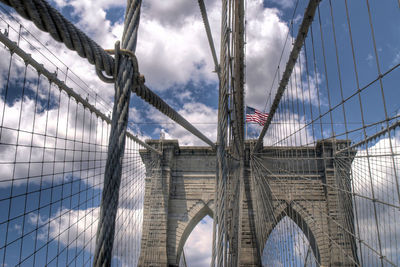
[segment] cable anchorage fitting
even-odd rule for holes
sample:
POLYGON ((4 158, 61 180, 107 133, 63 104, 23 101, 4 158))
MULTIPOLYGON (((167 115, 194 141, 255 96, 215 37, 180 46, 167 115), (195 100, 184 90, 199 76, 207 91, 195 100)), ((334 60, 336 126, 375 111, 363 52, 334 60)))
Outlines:
POLYGON ((136 56, 132 51, 125 49, 121 49, 120 47, 120 43, 118 40, 115 44, 115 48, 113 49, 107 49, 103 50, 110 54, 115 55, 115 60, 114 58, 115 63, 113 77, 108 77, 104 76, 103 72, 97 68, 96 67, 96 72, 100 79, 105 82, 108 83, 114 83, 116 79, 116 76, 118 72, 119 64, 119 58, 121 54, 129 57, 133 65, 135 72, 134 74, 136 83, 137 86, 141 86, 145 83, 145 79, 144 75, 140 74, 139 71, 138 61, 136 56))

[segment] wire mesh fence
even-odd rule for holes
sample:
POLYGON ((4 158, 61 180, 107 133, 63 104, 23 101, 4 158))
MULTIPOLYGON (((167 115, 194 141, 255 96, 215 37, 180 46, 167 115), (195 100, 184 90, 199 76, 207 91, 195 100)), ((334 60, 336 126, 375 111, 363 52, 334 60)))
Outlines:
MULTIPOLYGON (((282 266, 399 266, 400 229, 398 223, 400 204, 400 150, 398 88, 400 58, 397 50, 391 47, 397 40, 386 31, 390 25, 382 18, 386 15, 398 19, 396 2, 342 1, 326 0, 317 5, 316 12, 278 105, 272 105, 285 70, 284 64, 295 42, 296 22, 303 11, 296 2, 276 72, 266 102, 265 111, 275 112, 263 139, 265 147, 251 155, 252 191, 256 236, 259 251, 265 265, 282 266)), ((0 261, 3 266, 92 266, 110 127, 110 103, 83 81, 35 36, 22 26, 9 9, 0 7, 0 58, 0 118, 0 261)), ((140 253, 145 170, 140 152, 140 146, 128 135, 125 150, 113 252, 113 266, 137 266, 140 253)), ((240 174, 231 176, 227 206, 239 217, 239 198, 240 174)), ((237 228, 223 231, 225 243, 219 245, 219 250, 237 252, 238 232, 237 228)), ((240 121, 230 134, 243 130, 240 121)), ((234 19, 232 13, 229 22, 232 27, 234 19)), ((218 262, 227 261, 220 256, 218 262)), ((235 80, 231 73, 227 78, 235 80)), ((258 134, 253 124, 252 131, 258 134)))
MULTIPOLYGON (((1 79, 0 168, 0 232, 0 261, 2 266, 92 266, 95 244, 100 202, 108 147, 109 119, 98 110, 105 112, 109 109, 108 104, 70 70, 65 66, 59 67, 50 60, 57 58, 29 32, 2 8, 0 23, 2 38, 10 39, 32 55, 15 53, 14 46, 1 45, 1 79), (52 77, 31 65, 30 60, 44 62, 46 68, 55 71, 58 78, 52 77), (69 85, 76 94, 72 95, 59 84, 69 85)), ((145 171, 139 151, 141 147, 131 138, 127 136, 123 168, 118 212, 117 214, 113 266, 135 266, 138 260, 140 248, 143 196, 145 171)))
MULTIPOLYGON (((275 266, 313 266, 338 264, 342 266, 399 266, 399 240, 400 230, 398 223, 400 202, 399 193, 400 151, 398 89, 395 81, 400 77, 400 62, 395 50, 388 48, 394 41, 386 27, 390 27, 382 18, 384 13, 397 21, 400 17, 392 12, 398 9, 398 3, 388 1, 383 5, 368 1, 321 1, 281 99, 263 140, 270 149, 254 154, 252 167, 255 174, 256 194, 260 200, 255 209, 258 216, 259 237, 262 244, 267 240, 264 251, 264 264, 269 266, 271 262, 279 261, 275 266)), ((272 93, 266 104, 266 111, 270 111, 279 83, 272 84, 272 93)), ((285 69, 280 62, 276 77, 283 77, 285 69)), ((292 36, 292 45, 296 42, 292 36)))

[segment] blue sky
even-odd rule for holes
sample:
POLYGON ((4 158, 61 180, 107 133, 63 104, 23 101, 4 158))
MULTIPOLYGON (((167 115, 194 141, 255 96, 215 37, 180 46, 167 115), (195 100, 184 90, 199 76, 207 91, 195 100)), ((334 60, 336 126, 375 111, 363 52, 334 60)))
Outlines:
MULTIPOLYGON (((199 11, 196 3, 182 1, 164 2, 144 1, 138 40, 137 54, 139 61, 140 71, 145 75, 148 86, 157 93, 214 141, 216 136, 217 80, 199 11)), ((273 96, 278 78, 274 76, 278 63, 282 73, 291 47, 292 35, 296 35, 307 1, 299 1, 294 18, 294 28, 290 29, 289 42, 282 51, 295 4, 294 0, 284 1, 248 1, 247 6, 247 73, 246 104, 261 110, 268 109, 271 103, 266 101, 271 90, 273 96), (283 58, 279 65, 279 58, 282 52, 283 58)), ((52 4, 104 47, 113 47, 113 43, 121 37, 125 1, 71 1, 57 0, 52 4)), ((394 1, 385 1, 381 3, 371 2, 372 17, 381 71, 385 71, 397 64, 400 58, 398 16, 394 1), (388 20, 380 20, 383 15, 388 20)), ((314 23, 314 38, 317 62, 317 74, 311 73, 311 76, 317 76, 320 89, 322 112, 328 109, 327 93, 324 87, 328 78, 332 104, 339 102, 339 86, 337 77, 335 48, 332 36, 332 24, 329 12, 329 1, 321 1, 321 23, 325 41, 327 73, 324 69, 318 21, 314 23)), ((371 81, 372 77, 378 76, 365 1, 350 1, 349 6, 354 45, 357 49, 355 53, 359 77, 359 84, 361 88, 371 81)), ((138 98, 133 96, 131 103, 132 110, 130 118, 132 130, 148 137, 157 138, 162 127, 167 133, 167 137, 178 138, 182 144, 200 144, 202 143, 138 98)), ((357 89, 343 1, 333 4, 336 34, 344 93, 344 97, 351 95, 357 89)), ((206 1, 209 16, 217 51, 219 51, 219 1, 206 1)), ((383 110, 378 108, 364 111, 371 122, 383 117, 383 110)), ((387 90, 386 100, 388 107, 392 107, 394 113, 399 108, 392 94, 393 90, 387 90)), ((364 95, 366 105, 377 105, 373 91, 378 90, 368 90, 364 95)), ((112 102, 112 91, 109 85, 104 96, 107 101, 112 102)), ((389 75, 384 82, 389 86, 394 85, 395 75, 389 75)), ((312 54, 310 38, 307 38, 308 54, 312 54)), ((354 113, 354 121, 360 122, 360 115, 354 113)), ((259 127, 255 125, 252 129, 257 135, 259 127)), ((312 70, 312 62, 308 62, 310 73, 312 70)), ((96 83, 95 87, 100 86, 104 88, 104 85, 96 83)), ((93 82, 94 78, 87 82, 93 82)))
MULTIPOLYGON (((203 25, 196 1, 176 0, 168 1, 144 0, 138 38, 137 53, 140 71, 146 78, 146 84, 212 140, 216 140, 218 84, 203 25)), ((291 0, 280 1, 276 0, 266 1, 255 0, 247 2, 247 30, 246 63, 247 69, 246 104, 255 108, 268 111, 271 104, 267 97, 276 91, 277 79, 274 75, 277 67, 283 72, 291 47, 292 38, 296 35, 307 1, 300 1, 294 16, 293 31, 290 27, 295 1, 291 0), (287 46, 283 48, 289 30, 287 46)), ((125 0, 80 1, 76 0, 55 0, 49 2, 104 48, 113 48, 115 42, 121 38, 125 5, 125 0)), ((332 23, 329 11, 329 1, 323 0, 320 6, 321 27, 326 38, 324 42, 328 69, 324 70, 319 22, 317 16, 313 26, 317 69, 311 75, 314 79, 310 88, 312 109, 317 113, 318 106, 315 88, 319 86, 322 112, 329 110, 326 83, 328 79, 332 104, 340 102, 339 80, 337 76, 335 46, 332 37, 332 23)), ((379 62, 382 73, 400 63, 400 19, 397 1, 370 1, 379 62)), ((204 144, 136 96, 131 98, 130 130, 144 138, 158 138, 161 130, 165 131, 167 138, 179 139, 180 145, 199 145, 204 144)), ((377 67, 365 1, 348 1, 358 71, 360 88, 364 86, 377 77, 377 67)), ((97 105, 99 109, 108 114, 113 100, 113 86, 102 83, 96 76, 93 67, 61 45, 51 41, 47 34, 42 33, 29 23, 23 20, 23 24, 40 40, 47 43, 49 48, 72 70, 83 80, 77 84, 86 83, 92 90, 88 98, 92 104, 96 94, 104 99, 104 105, 97 105)), ((343 1, 333 1, 334 19, 344 93, 346 98, 357 90, 351 49, 343 1)), ((191 266, 205 266, 210 254, 212 219, 206 218, 195 230, 187 243, 185 251, 191 266), (200 236, 203 244, 196 243, 200 236)), ((375 84, 362 95, 367 122, 381 121, 384 116, 378 85, 375 84)), ((390 114, 399 112, 398 90, 399 69, 383 79, 385 89, 385 100, 390 114)), ((207 0, 206 4, 216 48, 219 53, 220 15, 220 2, 207 0)), ((361 120, 356 101, 350 100, 348 104, 348 121, 355 121, 349 127, 359 128, 361 120)), ((255 137, 261 129, 258 125, 249 125, 249 137, 255 137)), ((343 121, 341 112, 333 112, 334 122, 343 121)), ((66 208, 66 204, 62 203, 45 214, 54 214, 57 209, 66 208)), ((332 135, 328 128, 324 133, 317 133, 317 137, 328 137, 332 135)), ((343 124, 335 127, 336 134, 344 134, 343 124)), ((312 53, 310 37, 306 40, 307 53, 312 53)), ((309 119, 309 114, 302 118, 297 114, 298 121, 309 119)), ((29 204, 35 205, 36 200, 33 194, 29 204)), ((3 202, 0 211, 7 209, 7 203, 3 202)), ((49 69, 56 68, 47 62, 43 62, 49 69)), ((78 182, 69 186, 78 188, 82 185, 78 182)), ((304 77, 304 70, 294 69, 304 77)), ((11 188, 1 188, 3 195, 11 188)), ((35 55, 39 61, 44 59, 39 55, 35 55)), ((57 65, 67 70, 59 61, 57 65)), ((12 98, 8 98, 9 104, 13 103, 12 98)), ((314 66, 309 62, 310 71, 314 66)), ((355 141, 359 136, 353 135, 355 141)))

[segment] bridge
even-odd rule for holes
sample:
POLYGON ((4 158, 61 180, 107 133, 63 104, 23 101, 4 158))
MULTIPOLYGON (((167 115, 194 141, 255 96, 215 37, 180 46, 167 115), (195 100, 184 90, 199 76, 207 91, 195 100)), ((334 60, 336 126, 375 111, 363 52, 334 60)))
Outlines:
MULTIPOLYGON (((399 105, 400 51, 398 30, 400 2, 305 0, 279 2, 233 0, 185 2, 185 10, 193 13, 193 24, 202 23, 202 48, 207 47, 207 61, 201 57, 188 71, 211 73, 207 81, 187 80, 189 96, 197 91, 204 95, 202 106, 194 103, 171 83, 167 91, 159 90, 160 83, 152 76, 165 62, 155 62, 146 74, 148 50, 161 56, 162 47, 151 50, 163 28, 173 29, 172 21, 157 22, 153 15, 181 8, 177 2, 171 7, 152 1, 128 0, 124 12, 123 33, 113 47, 103 47, 100 41, 89 37, 94 27, 89 20, 75 21, 85 10, 103 16, 93 5, 83 6, 79 1, 1 0, 0 11, 0 118, 0 261, 2 266, 192 266, 187 245, 192 232, 208 216, 212 218, 211 243, 208 265, 214 266, 400 266, 400 164, 399 105), (141 27, 155 37, 141 46, 141 27), (188 119, 202 107, 204 122, 188 119), (145 109, 147 119, 154 118, 154 124, 138 120, 145 109), (215 107, 215 116, 203 111, 215 107), (190 107, 178 107, 189 100, 190 107)), ((172 14, 181 26, 191 21, 179 12, 172 14)), ((112 9, 119 4, 99 3, 112 9)), ((169 79, 164 76, 161 83, 169 84, 169 79)))

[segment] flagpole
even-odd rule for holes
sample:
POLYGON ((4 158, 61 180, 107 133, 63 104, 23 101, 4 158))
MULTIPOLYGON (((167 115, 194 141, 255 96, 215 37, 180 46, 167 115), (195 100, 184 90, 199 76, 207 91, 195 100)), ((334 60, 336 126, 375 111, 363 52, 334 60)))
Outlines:
POLYGON ((247 140, 247 129, 248 125, 247 120, 247 105, 246 107, 245 110, 246 108, 245 117, 245 123, 246 127, 245 132, 245 140, 247 140))
POLYGON ((246 121, 246 127, 245 136, 245 140, 247 140, 247 131, 248 125, 246 121))

